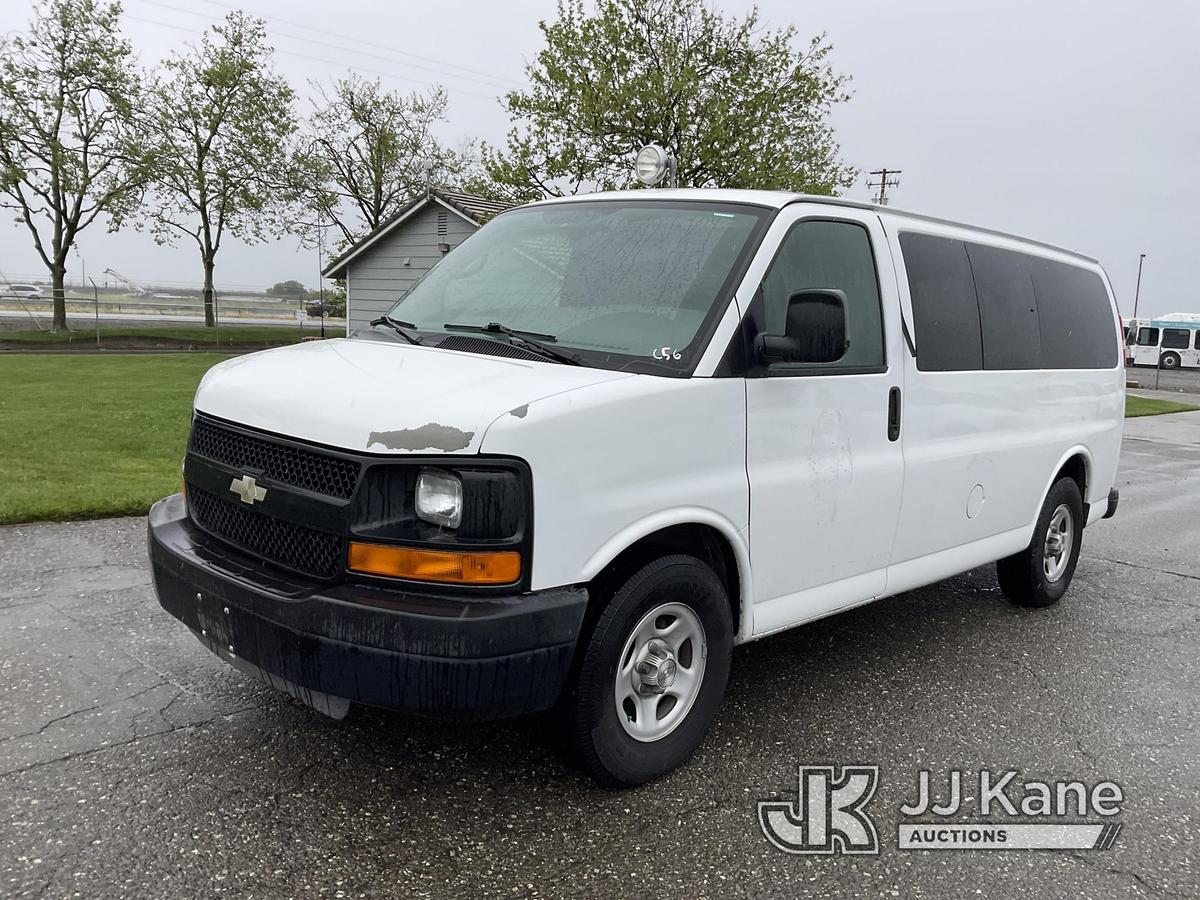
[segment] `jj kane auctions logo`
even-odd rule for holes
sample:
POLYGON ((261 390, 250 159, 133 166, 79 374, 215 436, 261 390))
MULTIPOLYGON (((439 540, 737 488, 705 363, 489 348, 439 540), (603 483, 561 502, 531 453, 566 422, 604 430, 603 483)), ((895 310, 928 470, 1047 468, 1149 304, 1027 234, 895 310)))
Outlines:
MULTIPOLYGON (((898 849, 1008 849, 1106 850, 1112 846, 1123 825, 1110 820, 1120 813, 1124 795, 1119 785, 1108 780, 1090 787, 1078 781, 1017 781, 1016 770, 997 774, 981 769, 975 781, 966 779, 960 769, 948 772, 945 794, 935 797, 930 771, 918 772, 916 799, 899 806, 898 849), (1102 821, 1077 821, 1090 818, 1102 821)), ((877 854, 881 845, 874 820, 867 810, 880 782, 879 766, 802 766, 798 768, 797 801, 767 800, 758 801, 758 821, 765 836, 776 848, 791 854, 877 854)))

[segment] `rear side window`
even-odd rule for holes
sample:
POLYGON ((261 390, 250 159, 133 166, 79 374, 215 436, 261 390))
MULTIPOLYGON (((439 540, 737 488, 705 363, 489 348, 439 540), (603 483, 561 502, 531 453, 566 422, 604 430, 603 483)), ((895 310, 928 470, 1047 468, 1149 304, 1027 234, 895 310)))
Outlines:
POLYGON ((1117 347, 1113 338, 1114 320, 1107 291, 1103 281, 1097 273, 1077 266, 1036 257, 1029 257, 1039 314, 1044 362, 1046 368, 1111 368, 1117 364, 1117 347))
POLYGON ((1142 327, 1138 329, 1137 340, 1137 345, 1142 346, 1157 346, 1159 341, 1159 329, 1150 327, 1142 327))
POLYGON ((1200 350, 1200 330, 1195 331, 1194 349, 1200 350))
POLYGON ((1114 368, 1118 357, 1114 319, 1107 290, 1100 274, 1081 267, 1015 251, 916 233, 901 233, 900 242, 907 270, 916 331, 917 366, 922 371, 1099 368, 1114 368))
POLYGON ((1042 340, 1037 303, 1028 255, 979 244, 966 244, 976 287, 982 331, 984 368, 991 370, 1018 369, 1043 368, 1042 340))
POLYGON ((1190 332, 1185 329, 1178 329, 1168 328, 1163 330, 1162 341, 1162 347, 1169 349, 1188 349, 1190 336, 1190 332))
POLYGON ((904 258, 912 301, 917 349, 917 367, 924 371, 956 371, 981 369, 984 365, 980 319, 975 287, 965 245, 962 241, 915 233, 902 233, 899 238, 904 258))

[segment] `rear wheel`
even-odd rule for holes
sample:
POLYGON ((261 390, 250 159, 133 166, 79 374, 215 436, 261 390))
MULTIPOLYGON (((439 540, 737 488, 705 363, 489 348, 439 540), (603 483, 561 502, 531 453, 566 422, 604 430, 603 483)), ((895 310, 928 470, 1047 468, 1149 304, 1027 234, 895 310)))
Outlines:
POLYGON ((1160 364, 1163 369, 1176 369, 1180 367, 1181 361, 1179 354, 1172 352, 1168 352, 1161 355, 1160 364))
POLYGON ((1032 541, 1025 550, 997 562, 997 574, 1001 590, 1012 602, 1029 607, 1048 607, 1060 600, 1070 585, 1080 552, 1084 519, 1082 495, 1078 484, 1073 478, 1065 476, 1056 481, 1048 494, 1037 522, 1032 541))
POLYGON ((602 785, 613 787, 633 786, 657 777, 684 763, 701 743, 716 716, 728 678, 732 648, 733 626, 727 591, 712 569, 693 556, 673 555, 652 562, 636 572, 612 594, 586 644, 583 659, 566 709, 572 750, 580 766, 602 785))

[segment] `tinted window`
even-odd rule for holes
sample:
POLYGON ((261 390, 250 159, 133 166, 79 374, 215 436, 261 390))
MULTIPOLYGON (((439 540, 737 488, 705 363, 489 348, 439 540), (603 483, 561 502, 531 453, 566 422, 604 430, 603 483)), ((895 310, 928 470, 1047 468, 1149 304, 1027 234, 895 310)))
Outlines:
POLYGON ((1097 273, 1076 266, 1030 256, 1030 264, 1036 293, 1045 366, 1055 368, 1108 368, 1117 365, 1117 349, 1115 340, 1113 315, 1107 291, 1103 281, 1097 273))
POLYGON ((968 256, 963 241, 905 232, 900 237, 913 306, 918 369, 929 371, 970 370, 983 368, 983 353, 979 310, 968 256))
POLYGON ((875 265, 869 238, 865 228, 855 223, 814 220, 797 223, 786 236, 762 284, 766 334, 784 334, 789 298, 795 293, 807 290, 833 289, 843 292, 846 298, 849 346, 843 358, 831 364, 834 368, 855 367, 880 367, 885 364, 880 300, 875 265))
POLYGON ((1170 349, 1187 349, 1189 346, 1190 332, 1185 329, 1176 329, 1168 328, 1163 330, 1162 341, 1162 347, 1170 349))
POLYGON ((1028 257, 1024 254, 977 244, 967 244, 967 251, 976 287, 983 341, 983 359, 985 369, 1029 369, 1042 367, 1042 348, 1038 309, 1028 257))
POLYGON ((1194 348, 1200 351, 1200 329, 1195 332, 1194 348))
POLYGON ((1159 328, 1142 327, 1138 329, 1137 342, 1138 346, 1157 346, 1159 341, 1159 328))

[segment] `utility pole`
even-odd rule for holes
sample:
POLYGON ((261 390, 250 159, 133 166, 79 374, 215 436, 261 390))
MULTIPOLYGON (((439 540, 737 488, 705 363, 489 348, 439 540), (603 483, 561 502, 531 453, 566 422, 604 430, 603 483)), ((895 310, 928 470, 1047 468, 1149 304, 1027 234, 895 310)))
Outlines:
POLYGON ((318 226, 319 284, 320 335, 323 340, 325 337, 325 319, 327 312, 325 293, 323 269, 323 228, 318 226))
POLYGON ((101 347, 100 326, 98 288, 94 279, 89 279, 93 287, 94 298, 96 341, 97 349, 101 347))
POLYGON ((868 180, 867 187, 876 188, 879 190, 872 201, 879 205, 888 205, 887 188, 899 186, 899 179, 895 177, 901 174, 901 170, 894 170, 886 168, 872 171, 868 175, 878 177, 877 181, 868 180))
POLYGON ((901 170, 882 169, 869 172, 869 176, 878 176, 878 181, 874 182, 869 179, 867 184, 868 188, 878 188, 878 193, 872 200, 877 204, 883 206, 888 204, 886 193, 888 187, 896 187, 900 184, 899 179, 894 177, 902 174, 901 170))
POLYGON ((1132 318, 1136 319, 1137 317, 1138 301, 1140 293, 1140 284, 1142 273, 1143 264, 1146 257, 1146 253, 1141 253, 1139 256, 1139 261, 1137 279, 1135 290, 1135 300, 1132 318))

